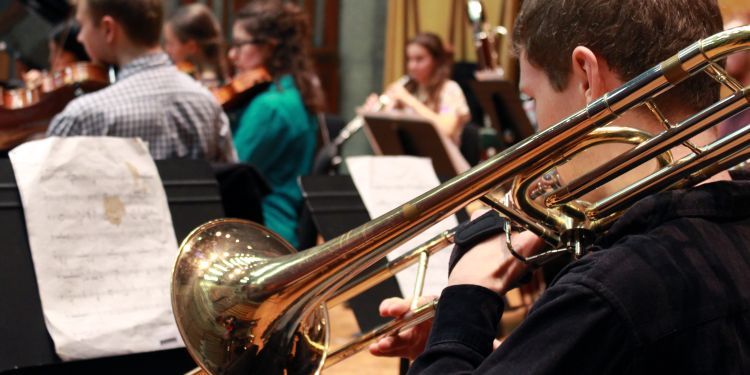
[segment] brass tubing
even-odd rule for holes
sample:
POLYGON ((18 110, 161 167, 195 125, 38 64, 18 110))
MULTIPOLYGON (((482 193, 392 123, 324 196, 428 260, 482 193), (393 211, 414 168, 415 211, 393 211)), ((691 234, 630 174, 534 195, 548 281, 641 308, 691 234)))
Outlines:
POLYGON ((480 200, 493 209, 499 212, 514 223, 519 223, 525 229, 530 231, 538 236, 549 245, 556 246, 560 243, 560 237, 552 231, 552 229, 540 223, 521 212, 512 209, 502 204, 487 196, 483 196, 480 200))
POLYGON ((452 245, 454 241, 455 229, 450 229, 439 234, 419 246, 389 262, 384 266, 371 271, 361 277, 354 280, 336 292, 326 303, 329 307, 335 306, 360 294, 364 291, 384 281, 410 266, 419 260, 420 254, 426 253, 429 257, 448 246, 452 245))
POLYGON ((419 299, 422 295, 424 287, 424 281, 425 281, 428 264, 428 257, 426 253, 420 253, 418 263, 416 280, 412 294, 412 299, 410 307, 411 311, 417 309, 419 301, 419 299))
MULTIPOLYGON (((703 56, 700 58, 704 60, 707 58, 712 61, 716 61, 730 54, 747 48, 750 43, 750 34, 748 31, 748 26, 742 26, 723 31, 693 44, 698 46, 703 56)), ((691 74, 694 69, 701 69, 698 65, 690 64, 691 74)), ((695 54, 692 58, 696 58, 697 54, 695 54)), ((683 62, 687 59, 683 57, 683 62)), ((683 63, 683 66, 688 64, 683 63)))
POLYGON ((710 68, 706 69, 705 72, 714 79, 721 84, 731 91, 737 91, 742 89, 743 85, 736 79, 727 73, 722 67, 715 63, 712 63, 710 68))
POLYGON ((438 302, 437 299, 423 305, 412 311, 402 318, 393 320, 365 334, 355 341, 334 351, 327 357, 324 368, 330 367, 355 354, 362 350, 381 337, 388 336, 417 325, 432 318, 438 302))
MULTIPOLYGON (((649 110, 653 113, 666 129, 672 128, 672 126, 665 116, 661 111, 651 100, 650 100, 645 102, 645 104, 649 110)), ((686 141, 682 144, 696 154, 700 152, 699 148, 698 148, 689 141, 686 141)))
MULTIPOLYGON (((566 215, 561 215, 558 208, 547 204, 543 206, 528 197, 530 186, 544 173, 552 167, 548 164, 540 164, 540 165, 528 168, 525 173, 517 177, 518 182, 514 183, 512 194, 520 211, 524 212, 537 219, 543 221, 548 227, 570 229, 589 225, 584 213, 584 207, 568 203, 565 207, 560 208, 566 210, 566 215)), ((643 131, 630 128, 611 126, 604 126, 593 131, 582 138, 576 143, 560 151, 560 157, 554 166, 558 166, 581 152, 598 145, 613 143, 620 143, 637 145, 649 139, 650 135, 643 131)), ((671 155, 660 154, 657 158, 660 166, 668 165, 671 161, 671 155)), ((604 184, 598 183, 594 188, 604 184)), ((587 182, 593 185, 596 181, 587 182)), ((561 244, 552 244, 553 247, 561 244)))
POLYGON ((745 149, 730 155, 720 160, 720 161, 702 169, 694 173, 688 178, 669 187, 674 189, 682 188, 686 186, 691 186, 707 179, 715 174, 747 162, 750 157, 750 148, 745 148, 745 149))
POLYGON ((746 90, 742 90, 717 102, 673 127, 662 132, 652 138, 608 161, 599 167, 577 178, 549 195, 546 199, 547 206, 557 206, 571 201, 620 176, 678 145, 737 113, 747 106, 745 99, 746 90))
MULTIPOLYGON (((638 200, 654 191, 660 191, 678 183, 680 179, 688 178, 710 164, 720 162, 724 159, 731 158, 733 154, 738 153, 744 154, 744 150, 750 146, 750 126, 745 126, 744 128, 705 147, 701 155, 692 154, 683 158, 676 163, 653 174, 629 186, 616 194, 602 200, 595 205, 591 207, 592 216, 604 217, 620 209, 628 202, 638 200)), ((742 160, 736 160, 737 164, 742 160)), ((690 181, 696 183, 701 181, 690 181)), ((712 176, 703 176, 707 178, 712 176)))

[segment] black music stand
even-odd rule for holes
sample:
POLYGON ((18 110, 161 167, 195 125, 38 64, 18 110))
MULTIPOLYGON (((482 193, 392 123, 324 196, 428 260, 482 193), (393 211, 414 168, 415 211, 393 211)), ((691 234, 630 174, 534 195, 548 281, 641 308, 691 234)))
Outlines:
MULTIPOLYGON (((305 201, 306 208, 310 213, 319 234, 326 240, 332 239, 370 220, 369 215, 362 201, 350 176, 322 176, 305 176, 300 179, 300 183, 305 201)), ((348 304, 352 309, 360 328, 364 333, 390 320, 378 316, 378 308, 380 301, 389 297, 402 296, 396 279, 392 277, 349 300, 348 304)), ((373 267, 382 267, 388 262, 384 259, 380 259, 373 267)))
POLYGON ((522 106, 516 86, 509 81, 495 78, 470 81, 471 85, 480 104, 485 114, 489 116, 492 126, 498 133, 501 144, 505 147, 509 146, 534 134, 535 131, 530 122, 522 106))
POLYGON ((365 131, 376 155, 405 155, 422 156, 431 158, 436 173, 440 178, 457 176, 457 172, 452 162, 440 136, 432 123, 420 117, 397 115, 385 113, 364 114, 366 124, 365 131))
MULTIPOLYGON (((121 374, 144 373, 183 374, 193 368, 195 364, 184 348, 68 362, 62 362, 56 354, 45 325, 25 227, 22 205, 9 159, 0 159, 0 229, 3 240, 3 260, 0 265, 0 335, 5 343, 0 351, 0 374, 121 374)), ((177 239, 181 241, 192 229, 209 220, 223 216, 222 203, 214 173, 207 161, 180 159, 156 162, 165 189, 177 239)))
POLYGON ((226 217, 237 218, 253 221, 262 225, 264 224, 262 208, 262 200, 271 190, 268 183, 257 168, 250 164, 246 163, 213 163, 212 168, 218 181, 223 204, 223 209, 226 217))

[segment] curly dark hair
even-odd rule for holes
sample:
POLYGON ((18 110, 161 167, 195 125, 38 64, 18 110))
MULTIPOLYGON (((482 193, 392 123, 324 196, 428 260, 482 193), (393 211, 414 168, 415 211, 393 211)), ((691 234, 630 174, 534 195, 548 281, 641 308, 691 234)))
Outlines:
POLYGON ((237 15, 236 22, 255 39, 261 43, 272 43, 272 51, 271 55, 266 63, 266 67, 273 78, 277 79, 282 75, 291 74, 301 94, 303 102, 307 110, 314 113, 323 111, 325 106, 323 93, 316 74, 310 52, 310 41, 311 37, 309 20, 306 14, 296 5, 279 1, 254 1, 243 8, 237 15))
MULTIPOLYGON (((439 104, 439 97, 440 91, 443 85, 451 76, 453 63, 453 56, 452 51, 446 48, 440 37, 434 33, 424 32, 416 35, 407 42, 407 46, 415 44, 425 48, 433 59, 435 65, 433 73, 426 87, 428 94, 428 101, 427 105, 433 107, 436 111, 439 104)), ((404 86, 406 90, 413 94, 417 91, 417 83, 410 79, 404 86)))

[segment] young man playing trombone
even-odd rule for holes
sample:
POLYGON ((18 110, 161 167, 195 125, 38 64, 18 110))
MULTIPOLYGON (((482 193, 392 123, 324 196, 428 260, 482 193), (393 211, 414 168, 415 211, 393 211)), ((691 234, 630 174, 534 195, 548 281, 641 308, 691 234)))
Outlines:
MULTIPOLYGON (((380 340, 369 348, 373 354, 416 358, 409 374, 450 373, 557 374, 664 373, 747 373, 750 368, 750 212, 750 183, 731 181, 727 172, 720 172, 697 187, 654 194, 631 206, 588 250, 588 254, 565 267, 538 300, 523 323, 501 344, 492 346, 503 309, 502 295, 514 285, 527 268, 509 254, 503 236, 495 235, 469 250, 454 265, 431 327, 424 325, 380 340)), ((715 0, 525 0, 514 27, 514 41, 521 63, 520 89, 535 100, 539 126, 543 131, 696 41, 721 31, 722 19, 715 0)), ((719 85, 701 73, 655 99, 655 103, 674 124, 718 99, 719 85)), ((612 125, 635 127, 656 135, 665 128, 643 105, 618 117, 612 125)), ((623 151, 605 147, 587 151, 560 170, 564 181, 588 167, 623 151)), ((525 231, 512 240, 516 250, 527 256, 539 250, 542 241, 525 231)), ((382 302, 380 314, 397 317, 408 311, 408 304, 398 298, 382 302)), ((716 138, 713 128, 690 139, 694 144, 705 145, 716 138)), ((597 200, 618 189, 610 183, 585 198, 597 200)), ((682 146, 671 149, 676 160, 690 153, 689 148, 682 146)))

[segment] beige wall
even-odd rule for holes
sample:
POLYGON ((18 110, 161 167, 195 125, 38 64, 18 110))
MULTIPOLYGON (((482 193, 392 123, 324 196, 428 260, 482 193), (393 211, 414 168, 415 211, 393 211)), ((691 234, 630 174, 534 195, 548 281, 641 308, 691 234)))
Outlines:
MULTIPOLYGON (((417 33, 416 27, 418 22, 419 31, 426 32, 433 32, 441 36, 454 50, 454 57, 456 61, 476 61, 476 55, 473 47, 471 30, 464 12, 466 0, 389 0, 387 13, 386 46, 384 68, 384 86, 404 75, 404 46, 407 39, 417 33), (450 41, 451 27, 452 22, 454 28, 453 32, 454 38, 450 41), (414 4, 419 11, 415 12, 414 4), (416 12, 420 17, 417 21, 416 12), (407 19, 408 25, 403 21, 407 19)), ((492 25, 498 25, 504 0, 484 0, 488 22, 492 25)))
MULTIPOLYGON (((384 86, 404 75, 404 46, 407 38, 416 34, 416 24, 419 24, 420 31, 429 31, 437 33, 447 42, 454 47, 455 61, 476 61, 476 55, 472 46, 471 33, 463 8, 453 8, 458 4, 463 6, 466 0, 388 0, 387 19, 383 79, 384 86), (454 25, 454 39, 449 41, 451 20, 454 25), (418 10, 419 18, 418 22, 414 9, 414 4, 418 10), (464 35, 460 34, 463 27, 464 35)), ((750 0, 718 0, 725 19, 739 12, 750 12, 750 0)), ((505 0, 484 0, 488 21, 492 26, 500 24, 501 8, 505 0)))
POLYGON ((742 12, 750 12, 750 2, 746 0, 718 0, 719 3, 725 18, 726 19, 734 14, 742 12))

